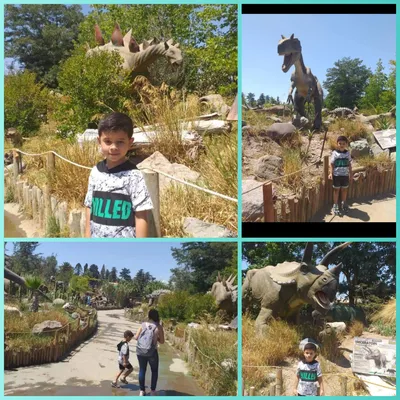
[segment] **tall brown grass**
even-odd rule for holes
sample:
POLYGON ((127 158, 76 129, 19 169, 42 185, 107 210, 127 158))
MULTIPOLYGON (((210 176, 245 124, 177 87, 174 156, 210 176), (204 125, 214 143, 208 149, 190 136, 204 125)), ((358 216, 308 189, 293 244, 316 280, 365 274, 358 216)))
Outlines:
POLYGON ((361 336, 364 330, 364 324, 360 321, 355 321, 350 325, 349 330, 349 335, 352 337, 357 337, 361 336))
POLYGON ((293 173, 302 169, 301 148, 293 149, 289 148, 283 150, 282 154, 283 162, 283 175, 290 175, 282 179, 284 183, 295 188, 300 187, 302 183, 302 172, 297 173, 293 174, 293 173))
POLYGON ((396 299, 391 299, 388 303, 383 306, 381 310, 377 312, 373 315, 371 317, 372 322, 382 321, 383 323, 388 324, 395 324, 396 322, 396 299))
MULTIPOLYGON (((350 142, 369 137, 369 133, 365 125, 361 121, 338 118, 330 125, 329 130, 337 133, 343 136, 346 136, 350 142)), ((331 144, 331 140, 329 143, 331 144)), ((336 142, 335 145, 336 147, 336 142)))

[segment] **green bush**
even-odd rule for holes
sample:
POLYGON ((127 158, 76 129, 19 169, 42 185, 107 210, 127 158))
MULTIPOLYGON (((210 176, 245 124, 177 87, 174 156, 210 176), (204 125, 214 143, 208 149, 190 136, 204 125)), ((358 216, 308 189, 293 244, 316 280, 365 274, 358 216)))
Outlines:
POLYGON ((178 321, 186 321, 188 322, 198 320, 206 314, 215 314, 217 310, 214 298, 208 294, 203 295, 201 294, 191 295, 187 292, 183 291, 178 291, 161 297, 157 307, 161 317, 165 319, 172 318, 176 319, 178 321))
POLYGON ((80 49, 62 65, 58 79, 64 97, 60 98, 55 111, 55 117, 63 133, 70 131, 74 133, 85 130, 90 122, 97 124, 103 115, 113 111, 126 112, 125 104, 129 98, 130 85, 129 74, 122 69, 122 59, 117 52, 98 52, 87 58, 84 50, 80 49))
POLYGON ((5 121, 5 128, 16 128, 18 132, 25 136, 29 136, 37 132, 47 112, 47 89, 44 89, 41 84, 36 83, 36 74, 26 71, 6 75, 4 81, 4 99, 5 121))

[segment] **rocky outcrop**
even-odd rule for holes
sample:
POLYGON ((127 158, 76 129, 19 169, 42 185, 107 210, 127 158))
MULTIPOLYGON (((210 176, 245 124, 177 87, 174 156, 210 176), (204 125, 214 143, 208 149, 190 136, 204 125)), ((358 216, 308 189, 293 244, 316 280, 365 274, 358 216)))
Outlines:
POLYGON ((367 156, 371 154, 371 149, 366 139, 362 139, 350 143, 351 157, 353 158, 357 158, 367 156))
POLYGON ((283 167, 283 161, 280 157, 272 155, 264 155, 256 162, 255 175, 260 178, 266 180, 270 180, 278 178, 280 175, 281 168, 283 167))
POLYGON ((264 213, 263 206, 263 189, 261 183, 257 181, 248 179, 246 180, 242 180, 242 217, 244 221, 255 221, 259 220, 263 217, 264 213), (252 190, 249 192, 247 191, 252 190))
POLYGON ((39 334, 45 332, 50 331, 61 328, 62 326, 62 324, 58 321, 53 321, 47 320, 35 325, 34 326, 32 329, 32 333, 37 334, 39 334))
POLYGON ((201 238, 209 238, 232 237, 236 237, 237 235, 231 231, 222 226, 210 223, 205 222, 196 218, 191 217, 187 217, 184 221, 183 226, 184 232, 188 235, 192 237, 201 238))
POLYGON ((296 131, 296 127, 291 123, 275 123, 265 129, 262 129, 259 133, 260 136, 266 136, 279 143, 281 141, 290 139, 296 131))

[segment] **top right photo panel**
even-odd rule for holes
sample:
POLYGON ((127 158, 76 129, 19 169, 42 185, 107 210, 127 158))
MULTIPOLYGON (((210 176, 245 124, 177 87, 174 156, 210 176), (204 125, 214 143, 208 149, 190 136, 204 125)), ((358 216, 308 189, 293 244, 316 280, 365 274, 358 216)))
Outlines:
MULTIPOLYGON (((292 5, 288 7, 269 5, 244 5, 242 19, 242 102, 243 108, 242 143, 242 219, 244 228, 249 222, 326 222, 352 223, 357 222, 395 223, 396 216, 396 5, 361 6, 358 13, 343 6, 292 5)), ((245 228, 242 236, 256 236, 246 234, 245 228)))

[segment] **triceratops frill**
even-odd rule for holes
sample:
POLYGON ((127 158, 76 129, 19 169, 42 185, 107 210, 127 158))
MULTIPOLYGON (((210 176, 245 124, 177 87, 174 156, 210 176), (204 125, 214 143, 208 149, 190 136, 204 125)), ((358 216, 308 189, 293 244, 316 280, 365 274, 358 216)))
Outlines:
POLYGON ((330 269, 327 268, 336 254, 351 243, 347 242, 329 251, 317 266, 311 266, 313 244, 308 242, 301 262, 284 262, 275 266, 269 266, 259 269, 253 269, 247 272, 242 288, 243 308, 245 309, 254 301, 262 306, 256 321, 257 329, 263 328, 271 317, 278 317, 287 318, 297 314, 301 307, 305 304, 310 304, 321 313, 326 313, 331 307, 335 299, 342 265, 340 264, 330 269))
POLYGON ((150 65, 159 57, 165 57, 172 66, 176 67, 182 64, 182 53, 179 47, 179 43, 174 44, 173 39, 166 41, 159 41, 154 38, 149 41, 145 40, 139 45, 132 35, 132 29, 123 36, 120 27, 116 24, 109 43, 105 43, 98 24, 95 27, 95 38, 98 46, 87 51, 88 56, 101 51, 117 51, 123 59, 123 63, 122 67, 127 70, 137 74, 146 74, 150 65))

